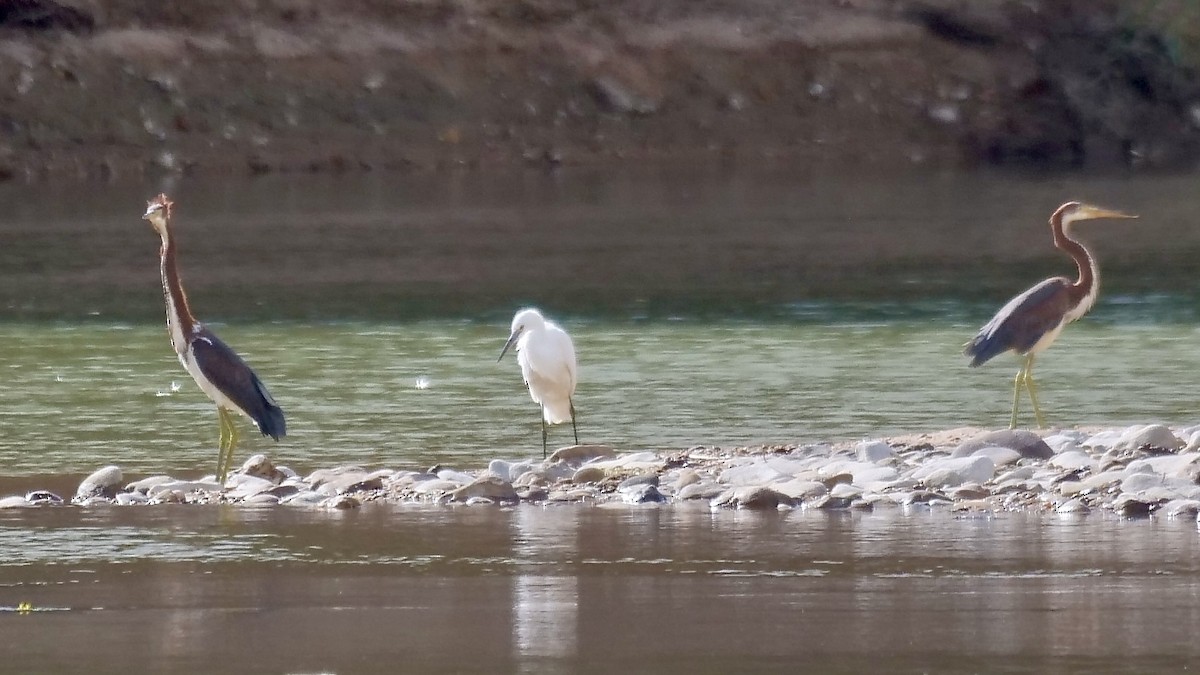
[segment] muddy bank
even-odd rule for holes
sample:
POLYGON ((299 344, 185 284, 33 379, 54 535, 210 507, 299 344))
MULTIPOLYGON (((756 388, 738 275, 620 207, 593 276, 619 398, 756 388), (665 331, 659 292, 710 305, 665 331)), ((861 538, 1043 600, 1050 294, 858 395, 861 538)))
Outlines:
POLYGON ((1195 16, 1113 2, 902 2, 879 0, 592 2, 585 0, 500 0, 184 2, 69 0, 19 0, 0 7, 0 176, 17 180, 59 176, 104 178, 189 171, 240 174, 612 163, 661 159, 725 163, 802 162, 844 167, 962 166, 984 163, 1068 166, 1191 166, 1197 154, 1200 91, 1187 57, 1195 16))

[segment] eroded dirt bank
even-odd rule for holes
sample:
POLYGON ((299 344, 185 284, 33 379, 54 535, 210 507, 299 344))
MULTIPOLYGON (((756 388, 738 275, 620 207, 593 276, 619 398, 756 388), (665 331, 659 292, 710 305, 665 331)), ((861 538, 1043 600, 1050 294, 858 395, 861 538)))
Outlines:
POLYGON ((245 0, 241 2, 120 0, 10 0, 0 5, 0 175, 8 178, 105 177, 164 171, 214 171, 245 173, 606 162, 655 159, 730 162, 799 161, 846 166, 956 166, 980 163, 1024 163, 1081 166, 1190 166, 1197 154, 1200 90, 1186 58, 1193 18, 1156 3, 1073 2, 826 0, 404 0, 245 0))

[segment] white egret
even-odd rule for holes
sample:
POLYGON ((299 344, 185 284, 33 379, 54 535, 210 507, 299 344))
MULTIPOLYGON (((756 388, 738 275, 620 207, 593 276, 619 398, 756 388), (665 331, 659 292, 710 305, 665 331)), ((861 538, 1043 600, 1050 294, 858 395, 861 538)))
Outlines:
POLYGON ((577 382, 577 363, 573 343, 569 335, 558 325, 545 319, 537 309, 527 308, 517 312, 512 321, 510 335, 503 348, 497 361, 501 360, 511 346, 516 345, 517 359, 532 400, 541 406, 542 443, 544 458, 547 450, 547 426, 571 421, 576 445, 579 441, 573 397, 577 382))

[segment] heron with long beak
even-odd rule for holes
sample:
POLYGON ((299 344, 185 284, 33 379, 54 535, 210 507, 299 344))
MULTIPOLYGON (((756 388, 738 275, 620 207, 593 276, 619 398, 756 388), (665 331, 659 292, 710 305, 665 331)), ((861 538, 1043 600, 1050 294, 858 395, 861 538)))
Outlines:
POLYGON ((170 225, 173 203, 164 193, 149 201, 144 216, 161 238, 160 268, 170 341, 181 363, 200 388, 217 406, 220 426, 218 463, 216 473, 217 481, 223 485, 231 465, 238 436, 232 413, 237 412, 249 417, 263 434, 277 440, 287 433, 284 414, 257 375, 242 358, 193 316, 177 270, 176 248, 170 225))
POLYGON ((1085 220, 1106 219, 1130 219, 1136 216, 1073 201, 1064 204, 1055 211, 1049 220, 1055 246, 1072 257, 1077 266, 1078 275, 1076 281, 1060 276, 1047 279, 1007 302, 964 348, 964 355, 971 357, 970 367, 979 366, 1001 353, 1012 350, 1023 359, 1014 381, 1014 392, 1010 428, 1016 428, 1021 388, 1027 391, 1039 427, 1045 427, 1044 417, 1038 403, 1032 371, 1035 357, 1053 343, 1064 327, 1085 315, 1095 303, 1099 287, 1099 269, 1095 259, 1088 249, 1071 236, 1072 225, 1085 220))

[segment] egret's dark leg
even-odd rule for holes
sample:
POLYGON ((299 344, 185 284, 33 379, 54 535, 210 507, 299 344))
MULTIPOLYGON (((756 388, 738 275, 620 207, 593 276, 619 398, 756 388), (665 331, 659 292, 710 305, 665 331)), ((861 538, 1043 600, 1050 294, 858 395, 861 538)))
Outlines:
POLYGON ((542 434, 543 456, 544 460, 547 456, 547 429, 544 412, 544 405, 541 409, 541 430, 542 434))
POLYGON ((1030 354, 1026 360, 1024 381, 1033 407, 1036 421, 1038 428, 1045 428, 1046 426, 1037 398, 1036 391, 1036 386, 1032 374, 1032 370, 1034 362, 1034 355, 1030 354))
POLYGON ((576 411, 574 407, 573 402, 569 398, 569 403, 575 444, 579 446, 579 439, 577 430, 576 419, 576 411))

